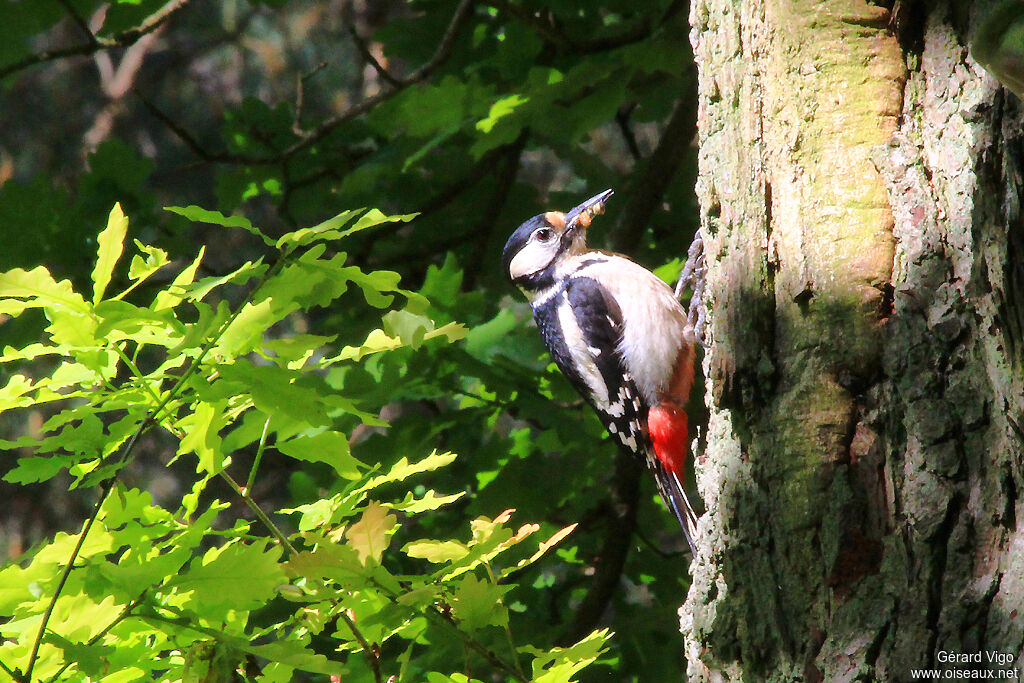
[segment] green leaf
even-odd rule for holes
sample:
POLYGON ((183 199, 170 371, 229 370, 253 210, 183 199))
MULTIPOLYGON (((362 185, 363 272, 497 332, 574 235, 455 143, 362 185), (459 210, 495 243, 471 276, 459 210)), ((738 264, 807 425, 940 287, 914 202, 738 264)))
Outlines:
POLYGON ((403 481, 413 475, 435 470, 452 463, 458 457, 453 453, 448 452, 440 453, 434 451, 428 456, 411 464, 408 459, 403 456, 386 474, 375 477, 368 482, 366 488, 371 489, 386 483, 403 481))
POLYGON ((354 266, 342 269, 344 277, 352 281, 362 289, 366 301, 372 306, 379 308, 383 308, 390 305, 393 297, 382 295, 383 292, 396 292, 401 275, 392 271, 374 271, 369 274, 354 266))
POLYGON ((343 545, 338 545, 331 543, 326 543, 311 551, 302 551, 291 557, 285 566, 291 576, 324 578, 331 579, 340 583, 345 583, 360 579, 366 571, 358 553, 351 544, 343 545))
POLYGON ((196 406, 193 413, 178 422, 178 427, 185 432, 178 449, 178 454, 194 453, 198 456, 200 469, 214 475, 223 469, 224 457, 221 438, 218 432, 228 423, 224 413, 227 405, 226 400, 213 403, 200 402, 196 406))
POLYGON ((519 94, 512 94, 498 100, 492 105, 487 117, 477 122, 476 128, 484 133, 490 133, 501 119, 510 115, 518 108, 527 103, 530 98, 519 94))
POLYGON ((535 655, 532 665, 533 676, 531 680, 535 683, 570 683, 573 676, 594 661, 605 652, 604 647, 610 637, 610 633, 606 628, 594 632, 571 647, 565 648, 554 648, 546 652, 533 647, 520 647, 520 651, 535 655))
POLYGON ((35 390, 36 388, 31 379, 21 374, 16 374, 11 376, 7 384, 2 388, 0 388, 0 412, 13 408, 17 408, 32 405, 34 400, 29 394, 35 390))
POLYGON ((135 245, 145 257, 135 254, 129 268, 129 278, 135 281, 142 282, 155 272, 169 263, 168 252, 158 248, 143 244, 135 239, 135 245))
POLYGON ((331 343, 336 339, 336 335, 327 336, 304 334, 298 334, 267 341, 263 344, 263 348, 272 353, 279 362, 283 360, 289 362, 289 368, 300 367, 320 348, 331 343), (293 366, 292 363, 298 363, 298 366, 293 366))
POLYGON ((514 586, 498 586, 486 581, 481 581, 472 573, 460 580, 452 601, 452 609, 455 616, 466 630, 472 631, 488 626, 504 626, 508 624, 508 612, 502 603, 503 596, 514 586))
POLYGON ((71 282, 67 280, 56 282, 45 267, 40 266, 30 271, 15 269, 0 274, 0 314, 18 315, 27 308, 43 308, 56 312, 71 312, 85 315, 89 310, 89 306, 81 296, 74 291, 71 282))
POLYGON ((286 234, 276 241, 276 248, 286 251, 296 247, 310 244, 317 241, 333 240, 343 238, 366 229, 390 222, 409 222, 420 214, 387 215, 375 208, 367 210, 352 227, 342 230, 362 209, 345 211, 330 219, 310 228, 303 228, 286 234))
POLYGON ((109 215, 107 226, 98 236, 98 247, 97 260, 92 273, 93 289, 93 303, 99 303, 112 277, 113 270, 123 251, 124 241, 127 231, 128 221, 119 203, 114 205, 109 215))
POLYGON ((345 237, 355 233, 384 223, 397 222, 408 222, 416 218, 419 214, 415 213, 396 215, 386 215, 376 208, 372 208, 359 218, 355 225, 340 234, 340 237, 345 237))
POLYGON ((264 237, 260 231, 254 227, 249 220, 241 216, 226 216, 219 211, 209 210, 194 205, 190 205, 186 207, 172 206, 163 207, 168 211, 184 217, 194 222, 200 222, 232 228, 240 228, 250 233, 261 237, 269 246, 274 243, 264 237))
POLYGON ((387 504, 391 509, 398 510, 410 515, 419 514, 426 511, 434 510, 449 504, 458 500, 464 496, 466 492, 461 492, 451 495, 439 495, 433 490, 427 490, 421 498, 416 498, 412 492, 408 493, 404 501, 387 504))
POLYGON ((323 462, 332 466, 341 477, 351 480, 356 479, 360 476, 360 471, 364 466, 350 454, 348 438, 342 433, 330 431, 310 436, 300 436, 276 444, 277 449, 284 454, 297 459, 310 462, 323 462))
POLYGON ((469 554, 469 548, 461 542, 450 540, 442 541, 434 540, 411 542, 402 549, 409 557, 424 559, 432 563, 441 564, 461 559, 469 554))
POLYGON ((262 645, 252 645, 243 642, 236 646, 243 651, 263 659, 284 664, 303 671, 330 675, 345 671, 345 667, 337 662, 331 661, 322 654, 315 653, 308 649, 310 636, 300 636, 262 645))
POLYGON ((177 589, 177 593, 185 598, 185 605, 200 614, 205 614, 223 607, 235 610, 249 610, 258 607, 274 596, 276 587, 285 583, 285 573, 279 561, 282 548, 264 543, 245 544, 236 542, 219 548, 212 548, 206 552, 201 561, 193 561, 185 573, 171 581, 169 585, 177 589))
POLYGON ((304 228, 287 233, 278 239, 275 246, 282 251, 299 246, 309 244, 316 241, 337 239, 342 236, 341 229, 353 219, 362 209, 356 209, 342 212, 331 218, 315 226, 308 228, 304 228))
POLYGON ((456 672, 449 675, 445 675, 438 672, 429 672, 426 676, 427 683, 483 683, 478 679, 468 677, 464 674, 456 672))
POLYGON ((71 456, 50 455, 48 456, 27 456, 18 459, 17 465, 3 476, 4 480, 12 483, 23 484, 47 481, 76 461, 71 456))
POLYGON ((152 306, 153 310, 158 311, 173 307, 185 299, 187 286, 192 284, 199 266, 205 253, 205 245, 200 248, 196 257, 189 266, 182 270, 165 290, 158 293, 152 306))
POLYGON ((505 569, 501 572, 500 576, 505 577, 535 562, 549 550, 560 542, 576 529, 578 524, 574 523, 554 533, 548 540, 541 543, 537 551, 528 558, 522 560, 513 566, 505 569))
MULTIPOLYGON (((283 414, 301 424, 312 426, 325 426, 331 422, 328 414, 330 390, 317 376, 271 365, 255 365, 242 359, 232 364, 218 365, 218 371, 222 379, 214 386, 227 385, 221 390, 229 394, 248 394, 257 408, 267 415, 283 414)), ((340 448, 339 443, 333 442, 332 447, 340 448)), ((349 454, 346 447, 344 454, 349 454)))
POLYGON ((494 354, 502 351, 504 344, 510 332, 517 328, 520 323, 515 314, 508 309, 504 309, 488 322, 475 326, 467 331, 465 348, 472 355, 482 360, 487 360, 494 354))
POLYGON ((345 534, 349 544, 358 554, 360 561, 363 565, 379 564, 384 551, 389 544, 388 538, 397 526, 397 518, 375 501, 371 501, 358 521, 348 528, 345 534))
POLYGON ((243 286, 250 278, 260 276, 266 269, 260 261, 247 262, 227 275, 204 278, 197 282, 180 285, 185 294, 184 298, 193 301, 199 301, 206 297, 211 291, 229 283, 243 286))

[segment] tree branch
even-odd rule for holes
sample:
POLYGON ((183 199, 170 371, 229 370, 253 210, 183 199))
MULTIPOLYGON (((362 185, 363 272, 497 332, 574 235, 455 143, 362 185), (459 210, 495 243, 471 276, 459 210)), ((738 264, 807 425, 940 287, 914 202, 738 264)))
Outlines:
POLYGON ((697 99, 687 94, 678 101, 675 109, 664 130, 657 146, 645 167, 639 175, 630 193, 628 202, 621 213, 619 220, 612 232, 612 248, 616 251, 629 252, 639 243, 655 210, 661 205, 662 198, 681 163, 686 149, 696 133, 696 113, 693 106, 697 99))
POLYGON ((371 65, 381 79, 393 87, 399 87, 399 80, 397 79, 384 68, 372 53, 364 38, 358 34, 354 24, 348 23, 346 27, 357 49, 364 60, 371 65))
POLYGON ((308 72, 297 77, 296 81, 296 102, 292 129, 294 134, 298 136, 304 135, 305 131, 302 127, 301 121, 303 117, 303 113, 305 101, 305 85, 306 81, 313 77, 327 66, 327 61, 322 61, 316 65, 313 69, 308 72))
POLYGON ((373 647, 369 643, 356 625, 354 620, 346 613, 345 608, 339 606, 338 614, 348 627, 364 651, 367 660, 371 668, 376 683, 383 683, 383 675, 380 666, 380 660, 379 656, 373 647))
POLYGON ((631 113, 635 107, 635 103, 631 103, 620 108, 616 113, 615 120, 618 127, 629 152, 634 161, 637 162, 643 158, 635 135, 630 124, 631 113))
POLYGON ((70 0, 59 0, 60 4, 64 6, 68 14, 84 35, 91 44, 98 45, 96 37, 86 21, 77 11, 75 7, 71 4, 70 0))
POLYGON ((364 100, 338 115, 326 119, 309 131, 295 143, 282 151, 279 157, 272 157, 265 160, 255 160, 250 163, 274 162, 279 158, 286 159, 315 143, 343 124, 368 112, 380 104, 390 99, 405 89, 426 79, 449 57, 454 46, 454 41, 460 27, 469 16, 474 0, 461 0, 434 54, 428 62, 408 76, 397 81, 391 90, 385 91, 364 100))
POLYGON ((576 40, 569 33, 551 25, 522 7, 505 0, 488 0, 486 4, 531 29, 547 44, 554 47, 558 52, 582 55, 605 51, 640 41, 646 38, 678 12, 686 3, 675 2, 656 22, 652 22, 649 16, 645 16, 627 26, 618 33, 588 40, 576 40))
MULTIPOLYGON (((0 68, 0 80, 16 72, 37 64, 77 55, 86 55, 107 49, 127 47, 158 28, 186 6, 190 0, 171 0, 139 25, 116 34, 109 38, 93 37, 87 42, 76 45, 33 53, 17 61, 0 68)), ((71 13, 72 19, 87 32, 89 28, 77 14, 71 13)))
POLYGON ((438 46, 430 60, 408 76, 397 80, 392 88, 365 99, 340 114, 327 118, 312 128, 304 131, 296 142, 272 155, 251 155, 207 152, 197 145, 192 137, 178 125, 171 125, 171 119, 151 107, 152 111, 202 159, 209 162, 258 165, 276 164, 286 161, 299 152, 317 143, 342 125, 372 110, 410 86, 426 80, 451 54, 458 31, 469 16, 475 0, 461 0, 438 46))

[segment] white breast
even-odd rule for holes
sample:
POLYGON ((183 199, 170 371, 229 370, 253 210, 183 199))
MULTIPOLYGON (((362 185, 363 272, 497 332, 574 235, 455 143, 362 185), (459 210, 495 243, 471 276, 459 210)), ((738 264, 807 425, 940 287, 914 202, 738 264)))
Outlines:
POLYGON ((672 380, 673 371, 683 342, 693 336, 685 311, 675 298, 670 287, 648 270, 626 258, 616 255, 593 252, 576 257, 577 263, 589 260, 596 261, 577 270, 572 277, 592 277, 609 291, 617 302, 622 312, 624 333, 617 349, 627 371, 631 372, 638 388, 648 405, 656 405, 672 380))

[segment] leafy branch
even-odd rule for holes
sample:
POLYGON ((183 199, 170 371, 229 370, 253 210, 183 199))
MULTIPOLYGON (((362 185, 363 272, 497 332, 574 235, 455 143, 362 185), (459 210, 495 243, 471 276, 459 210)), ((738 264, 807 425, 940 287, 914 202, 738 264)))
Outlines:
POLYGON ((459 30, 470 16, 475 0, 460 0, 442 37, 430 59, 413 72, 404 77, 389 75, 385 80, 390 87, 355 104, 342 113, 325 118, 311 128, 295 130, 298 139, 290 145, 269 155, 249 154, 207 151, 192 135, 165 113, 143 98, 143 103, 158 118, 194 153, 205 162, 248 165, 272 165, 284 163, 297 153, 318 143, 342 125, 367 113, 406 89, 430 78, 438 68, 446 62, 452 53, 459 30))
POLYGON ((141 38, 161 27, 184 8, 191 0, 171 0, 138 25, 117 33, 110 37, 102 37, 94 35, 84 20, 65 3, 72 20, 89 36, 85 42, 78 44, 30 54, 17 61, 0 68, 0 79, 37 64, 74 56, 87 55, 110 49, 128 47, 134 44, 141 38))
POLYGON ((131 460, 140 437, 152 426, 159 423, 163 411, 179 394, 193 375, 199 370, 207 355, 248 304, 252 302, 258 292, 285 264, 286 259, 283 255, 264 275, 216 332, 202 345, 198 354, 164 397, 146 416, 123 448, 115 466, 114 473, 100 484, 100 495, 66 563, 57 585, 44 613, 36 636, 33 643, 23 680, 27 683, 31 683, 33 670, 37 661, 39 649, 55 606, 65 586, 87 536, 97 519, 104 503, 120 475, 121 469, 131 460))

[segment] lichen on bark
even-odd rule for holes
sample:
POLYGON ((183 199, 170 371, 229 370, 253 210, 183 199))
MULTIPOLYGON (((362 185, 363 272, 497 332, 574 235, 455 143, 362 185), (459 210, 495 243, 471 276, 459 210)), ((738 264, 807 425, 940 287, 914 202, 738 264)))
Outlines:
POLYGON ((691 7, 691 39, 698 65, 700 168, 697 187, 709 268, 710 344, 705 360, 710 418, 697 476, 707 507, 691 593, 680 613, 691 677, 707 680, 902 680, 912 667, 930 666, 939 648, 1022 647, 1010 637, 1024 586, 1017 492, 1023 484, 1020 422, 1024 419, 1022 266, 1019 210, 1022 110, 966 54, 967 26, 956 27, 948 5, 927 6, 900 36, 887 8, 867 2, 697 0, 691 7))

